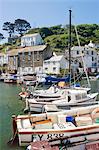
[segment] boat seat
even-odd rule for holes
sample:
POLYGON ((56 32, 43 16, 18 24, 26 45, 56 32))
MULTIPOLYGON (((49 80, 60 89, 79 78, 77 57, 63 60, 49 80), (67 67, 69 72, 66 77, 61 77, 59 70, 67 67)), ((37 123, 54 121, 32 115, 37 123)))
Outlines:
POLYGON ((52 123, 51 119, 46 119, 48 120, 39 121, 32 124, 32 127, 36 129, 46 129, 44 128, 48 129, 52 129, 52 123))
POLYGON ((87 116, 88 117, 82 116, 78 116, 80 117, 75 117, 76 125, 79 126, 85 126, 92 125, 92 118, 87 116))
POLYGON ((47 106, 47 103, 44 107, 45 111, 48 112, 58 112, 59 110, 56 105, 53 104, 53 105, 48 104, 47 106))

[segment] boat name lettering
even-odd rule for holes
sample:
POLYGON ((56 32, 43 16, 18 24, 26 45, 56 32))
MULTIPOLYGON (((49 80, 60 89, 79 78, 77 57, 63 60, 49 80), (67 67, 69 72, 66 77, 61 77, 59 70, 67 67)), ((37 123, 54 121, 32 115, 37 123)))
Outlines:
POLYGON ((64 136, 64 134, 48 134, 47 137, 48 140, 55 138, 60 138, 64 136))
MULTIPOLYGON (((46 137, 47 140, 50 140, 55 138, 59 139, 58 138, 64 137, 64 134, 47 134, 46 137)), ((45 139, 45 135, 44 134, 40 134, 33 136, 32 134, 32 140, 34 140, 36 138, 40 141, 44 139, 45 139)))
POLYGON ((43 134, 39 134, 41 135, 38 134, 39 140, 40 138, 40 142, 42 140, 43 134))

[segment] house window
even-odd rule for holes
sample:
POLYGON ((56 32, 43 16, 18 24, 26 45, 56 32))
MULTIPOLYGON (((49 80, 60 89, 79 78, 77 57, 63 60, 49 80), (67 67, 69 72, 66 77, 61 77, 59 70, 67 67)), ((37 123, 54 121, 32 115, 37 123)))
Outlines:
POLYGON ((15 55, 13 61, 14 61, 13 65, 15 65, 16 57, 15 59, 15 55))
POLYGON ((41 68, 39 68, 39 71, 41 71, 41 68))
POLYGON ((84 53, 84 51, 81 52, 84 53))
POLYGON ((53 67, 53 71, 56 71, 56 67, 53 67))
POLYGON ((70 102, 71 98, 71 96, 68 96, 68 102, 70 102))
POLYGON ((34 44, 34 41, 31 41, 31 46, 35 45, 34 44))
POLYGON ((77 60, 75 60, 74 63, 77 64, 77 60))
POLYGON ((23 51, 22 56, 23 62, 25 60, 25 56, 23 51))
POLYGON ((93 51, 91 52, 92 54, 93 56, 93 51))
POLYGON ((46 66, 45 70, 47 71, 48 69, 46 66))
POLYGON ((53 65, 55 65, 55 61, 53 61, 53 65))
POLYGON ((92 57, 92 61, 94 61, 94 57, 92 57))
POLYGON ((39 52, 37 52, 37 61, 39 61, 39 52))
POLYGON ((50 64, 50 62, 47 63, 50 64))
POLYGON ((31 52, 29 50, 28 55, 28 60, 32 59, 31 58, 31 52))
POLYGON ((77 51, 77 54, 79 54, 79 51, 77 51))
POLYGON ((44 64, 47 64, 47 62, 44 62, 44 64))
POLYGON ((89 51, 87 51, 87 54, 89 54, 89 51))
POLYGON ((28 68, 28 71, 31 71, 31 68, 28 68))

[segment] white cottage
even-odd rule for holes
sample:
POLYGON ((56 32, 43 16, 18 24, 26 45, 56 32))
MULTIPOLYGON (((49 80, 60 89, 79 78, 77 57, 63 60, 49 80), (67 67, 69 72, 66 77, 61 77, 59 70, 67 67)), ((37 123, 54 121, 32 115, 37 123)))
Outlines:
MULTIPOLYGON (((79 47, 80 46, 75 46, 71 48, 71 55, 74 60, 76 58, 79 63, 79 67, 81 63, 82 64, 82 66, 84 61, 84 64, 89 71, 89 72, 93 72, 97 71, 99 66, 98 53, 95 49, 95 44, 91 43, 93 42, 91 40, 90 43, 87 45, 79 47), (83 60, 82 59, 83 57, 83 60)), ((66 57, 68 57, 69 53, 68 55, 68 51, 66 51, 66 57)))
POLYGON ((68 62, 64 57, 63 55, 55 56, 57 55, 53 56, 49 59, 45 60, 43 63, 43 72, 46 73, 51 74, 49 73, 54 74, 60 74, 60 69, 67 69, 69 67, 68 62))
POLYGON ((21 44, 22 48, 24 46, 29 46, 42 45, 43 43, 43 42, 42 38, 39 33, 34 33, 36 34, 27 34, 23 36, 22 36, 21 40, 21 44))
POLYGON ((0 66, 2 66, 6 64, 8 64, 8 55, 3 53, 0 53, 0 66))

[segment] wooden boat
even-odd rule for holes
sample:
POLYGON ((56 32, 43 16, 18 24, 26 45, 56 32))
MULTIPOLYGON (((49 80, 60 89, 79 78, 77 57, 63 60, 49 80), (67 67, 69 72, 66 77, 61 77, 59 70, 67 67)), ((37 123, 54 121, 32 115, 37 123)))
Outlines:
POLYGON ((87 142, 87 143, 99 141, 99 105, 95 105, 93 106, 84 107, 70 110, 68 110, 59 112, 51 113, 34 114, 30 115, 18 115, 18 116, 13 118, 13 124, 17 123, 16 124, 16 130, 14 127, 14 134, 17 131, 19 141, 19 145, 22 146, 29 145, 30 142, 35 141, 40 141, 45 140, 51 142, 52 140, 52 144, 59 143, 57 144, 64 143, 65 143, 65 145, 69 146, 75 143, 83 143, 87 142))

